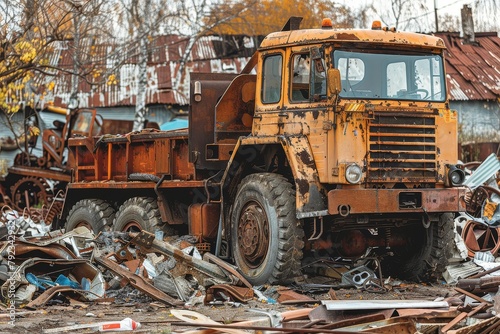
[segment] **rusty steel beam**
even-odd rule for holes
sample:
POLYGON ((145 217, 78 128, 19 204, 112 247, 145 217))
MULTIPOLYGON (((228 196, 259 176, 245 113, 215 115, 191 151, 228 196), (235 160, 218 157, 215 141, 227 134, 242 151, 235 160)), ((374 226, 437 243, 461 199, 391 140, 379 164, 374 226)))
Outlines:
POLYGON ((465 189, 461 188, 445 188, 441 189, 419 189, 411 190, 389 189, 339 189, 331 190, 328 194, 328 210, 330 214, 340 214, 339 208, 343 206, 350 206, 350 214, 388 213, 415 212, 423 213, 424 208, 427 213, 438 212, 464 212, 465 208, 460 200, 465 194, 465 189), (406 194, 421 194, 421 206, 413 208, 400 208, 400 195, 404 196, 406 194))
MULTIPOLYGON (((68 188, 73 189, 140 189, 155 189, 156 184, 152 182, 137 182, 117 181, 109 183, 105 182, 101 182, 77 182, 68 184, 68 188)), ((168 188, 203 188, 205 184, 204 185, 204 181, 174 181, 166 180, 158 187, 159 189, 168 188)))
MULTIPOLYGON (((255 331, 275 332, 292 333, 321 333, 344 334, 352 334, 356 332, 346 330, 337 329, 331 330, 326 329, 306 328, 280 328, 259 326, 237 325, 214 324, 196 323, 189 323, 186 322, 182 323, 171 323, 172 326, 204 327, 208 328, 223 329, 235 329, 255 331)), ((381 332, 367 330, 362 333, 369 334, 375 334, 381 332)))
POLYGON ((247 281, 245 277, 238 272, 236 268, 232 266, 223 260, 210 253, 205 253, 203 257, 203 259, 207 261, 212 262, 217 265, 224 270, 228 272, 232 275, 239 279, 240 282, 247 287, 251 289, 253 289, 253 285, 247 281))
POLYGON ((19 174, 20 175, 38 177, 55 180, 67 182, 71 182, 71 175, 63 173, 59 171, 37 168, 33 167, 19 166, 13 166, 8 168, 9 173, 19 174))
POLYGON ((153 234, 146 231, 142 231, 139 233, 131 233, 132 238, 131 243, 139 246, 151 252, 156 252, 173 257, 183 264, 211 277, 223 280, 227 280, 229 279, 219 266, 193 257, 182 252, 182 250, 168 243, 155 239, 153 234))
POLYGON ((122 267, 117 263, 107 258, 101 256, 100 252, 94 249, 94 260, 98 263, 102 265, 116 274, 128 280, 131 285, 137 289, 153 298, 171 306, 179 306, 183 304, 183 302, 172 297, 168 295, 162 291, 156 288, 148 282, 142 277, 133 273, 122 267))

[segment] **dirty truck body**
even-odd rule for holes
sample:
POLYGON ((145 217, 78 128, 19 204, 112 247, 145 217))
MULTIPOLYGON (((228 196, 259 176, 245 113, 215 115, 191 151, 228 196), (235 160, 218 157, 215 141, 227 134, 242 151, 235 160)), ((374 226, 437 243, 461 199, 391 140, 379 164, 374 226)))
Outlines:
POLYGON ((69 139, 69 144, 75 163, 63 213, 68 229, 85 224, 97 231, 105 229, 128 230, 144 229, 155 232, 195 235, 201 248, 233 261, 244 276, 254 284, 286 282, 299 273, 304 253, 333 258, 356 259, 375 256, 381 258, 383 272, 421 281, 434 278, 443 272, 453 232, 453 212, 461 211, 463 173, 457 167, 457 114, 449 108, 446 94, 442 39, 430 36, 381 30, 294 29, 292 23, 287 29, 268 35, 240 75, 192 73, 189 129, 167 132, 146 130, 120 137, 112 136, 69 139))

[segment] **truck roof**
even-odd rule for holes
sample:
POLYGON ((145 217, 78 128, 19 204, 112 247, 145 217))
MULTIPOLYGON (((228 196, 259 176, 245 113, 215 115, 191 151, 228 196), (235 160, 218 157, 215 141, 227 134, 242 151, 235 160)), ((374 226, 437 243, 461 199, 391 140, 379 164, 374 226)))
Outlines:
POLYGON ((396 32, 388 30, 350 29, 302 29, 296 30, 275 32, 266 36, 262 42, 259 49, 262 50, 287 46, 313 44, 329 42, 370 43, 384 44, 388 46, 397 46, 433 48, 445 49, 445 44, 441 38, 429 35, 407 32, 396 32))

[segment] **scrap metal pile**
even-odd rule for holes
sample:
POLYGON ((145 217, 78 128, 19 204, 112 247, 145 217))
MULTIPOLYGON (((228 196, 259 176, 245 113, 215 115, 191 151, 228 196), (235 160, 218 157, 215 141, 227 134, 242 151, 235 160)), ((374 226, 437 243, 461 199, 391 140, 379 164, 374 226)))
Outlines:
MULTIPOLYGON (((239 274, 235 267, 207 252, 201 253, 189 236, 164 238, 144 231, 138 233, 114 232, 102 232, 96 236, 84 226, 65 233, 61 230, 53 231, 41 219, 6 208, 2 209, 0 280, 1 299, 6 311, 12 306, 16 309, 35 310, 52 305, 76 301, 88 303, 117 302, 126 289, 137 291, 171 309, 171 314, 178 320, 169 322, 176 332, 190 332, 192 327, 205 328, 232 333, 265 330, 279 332, 312 332, 333 333, 356 332, 379 333, 399 332, 440 333, 498 333, 500 329, 500 253, 500 198, 499 181, 500 161, 493 154, 472 172, 464 184, 471 190, 466 200, 468 210, 456 217, 456 256, 444 275, 445 282, 454 287, 456 294, 446 299, 432 300, 396 300, 385 297, 394 281, 389 278, 385 279, 367 267, 339 268, 341 283, 328 285, 307 284, 299 280, 291 287, 255 287, 239 274), (185 310, 199 305, 226 306, 256 305, 262 306, 249 312, 248 318, 231 324, 220 323, 192 310, 185 310), (345 288, 379 293, 380 298, 371 300, 338 300, 335 291, 345 288), (319 299, 312 292, 324 292, 319 299)), ((134 328, 141 327, 129 319, 134 328)), ((56 328, 46 332, 57 332, 56 328)))

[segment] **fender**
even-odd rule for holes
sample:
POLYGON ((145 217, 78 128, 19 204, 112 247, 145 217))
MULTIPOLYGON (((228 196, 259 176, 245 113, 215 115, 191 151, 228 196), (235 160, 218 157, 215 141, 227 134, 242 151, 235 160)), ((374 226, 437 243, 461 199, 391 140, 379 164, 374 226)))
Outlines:
POLYGON ((230 169, 234 171, 234 165, 237 164, 236 154, 246 146, 276 144, 280 144, 285 153, 293 174, 296 190, 296 214, 298 219, 322 216, 327 215, 327 205, 325 192, 320 183, 312 152, 308 141, 305 136, 274 136, 272 137, 240 137, 234 149, 221 182, 223 186, 227 177, 230 173, 230 169))

